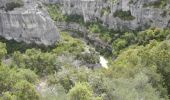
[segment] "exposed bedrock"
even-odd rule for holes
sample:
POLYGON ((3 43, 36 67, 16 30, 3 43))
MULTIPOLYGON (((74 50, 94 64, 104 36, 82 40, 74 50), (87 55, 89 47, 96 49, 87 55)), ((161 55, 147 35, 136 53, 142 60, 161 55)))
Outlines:
POLYGON ((48 45, 52 45, 57 41, 59 40, 59 33, 54 23, 50 17, 49 17, 47 12, 43 7, 41 3, 36 0, 0 0, 0 36, 1 36, 7 39, 13 39, 17 41, 23 41, 27 43, 32 43, 48 45))
POLYGON ((160 0, 41 0, 47 3, 51 3, 55 4, 55 3, 59 4, 63 14, 76 14, 81 15, 84 17, 84 21, 92 21, 96 19, 102 21, 103 25, 105 25, 111 28, 123 30, 126 29, 130 29, 134 30, 140 28, 140 29, 144 29, 151 26, 152 27, 156 27, 163 28, 170 27, 169 22, 170 24, 170 10, 169 12, 170 6, 170 1, 168 0, 164 0, 164 1, 166 5, 162 4, 158 4, 160 0), (112 2, 115 1, 117 2, 112 2))

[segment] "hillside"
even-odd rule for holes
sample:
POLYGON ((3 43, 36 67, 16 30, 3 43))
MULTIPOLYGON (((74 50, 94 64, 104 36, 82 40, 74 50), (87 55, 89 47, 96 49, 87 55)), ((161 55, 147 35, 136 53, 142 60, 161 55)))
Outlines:
POLYGON ((170 15, 170 0, 0 0, 0 100, 169 100, 170 98, 170 15))

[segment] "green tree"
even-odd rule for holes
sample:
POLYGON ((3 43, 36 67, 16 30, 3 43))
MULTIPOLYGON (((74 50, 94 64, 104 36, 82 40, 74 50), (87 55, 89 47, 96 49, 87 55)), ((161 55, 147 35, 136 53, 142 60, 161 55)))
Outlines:
POLYGON ((36 100, 38 99, 31 99, 32 96, 35 96, 32 98, 34 98, 37 93, 36 92, 34 86, 33 88, 33 83, 35 83, 37 79, 37 77, 34 72, 31 71, 31 70, 15 68, 10 68, 7 66, 5 66, 1 65, 0 68, 0 94, 2 94, 2 100, 36 100), (28 99, 21 99, 20 96, 21 95, 25 97, 28 97, 28 99), (22 93, 24 94, 19 94, 22 93), (29 96, 32 95, 31 97, 29 96), (32 93, 34 94, 31 94, 32 93))
POLYGON ((3 57, 7 54, 6 45, 5 43, 1 43, 0 41, 0 59, 2 59, 2 57, 3 57))
POLYGON ((41 50, 37 49, 27 49, 25 53, 15 52, 13 55, 13 64, 19 67, 23 68, 27 68, 32 70, 36 72, 37 74, 42 76, 45 75, 49 74, 54 73, 54 72, 59 70, 60 66, 57 65, 57 60, 56 62, 55 54, 47 53, 42 53, 41 50))
POLYGON ((39 96, 35 90, 33 85, 26 81, 19 81, 21 82, 17 82, 17 83, 14 87, 14 94, 16 95, 17 99, 18 100, 39 100, 39 96))
POLYGON ((68 96, 69 100, 92 100, 93 95, 93 91, 92 90, 88 84, 89 83, 76 83, 74 87, 69 91, 68 96))
POLYGON ((2 93, 2 96, 0 98, 0 100, 17 100, 16 96, 11 94, 10 92, 6 92, 2 93))
POLYGON ((126 47, 127 45, 127 41, 123 39, 119 39, 115 40, 112 44, 113 51, 112 51, 114 55, 117 55, 119 51, 126 47))

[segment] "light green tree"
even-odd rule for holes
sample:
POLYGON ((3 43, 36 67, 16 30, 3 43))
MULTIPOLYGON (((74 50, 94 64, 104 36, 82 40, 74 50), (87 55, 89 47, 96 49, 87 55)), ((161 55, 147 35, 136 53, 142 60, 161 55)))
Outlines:
POLYGON ((35 90, 33 85, 26 81, 19 81, 21 82, 17 82, 17 83, 14 87, 14 91, 15 89, 14 94, 16 95, 17 99, 18 100, 39 100, 39 96, 37 92, 35 90))
POLYGON ((69 100, 92 100, 93 95, 93 91, 92 90, 88 84, 89 83, 76 83, 74 87, 69 91, 68 96, 69 100))
POLYGON ((0 42, 0 59, 2 59, 2 57, 5 57, 3 56, 7 54, 6 45, 6 44, 0 42))

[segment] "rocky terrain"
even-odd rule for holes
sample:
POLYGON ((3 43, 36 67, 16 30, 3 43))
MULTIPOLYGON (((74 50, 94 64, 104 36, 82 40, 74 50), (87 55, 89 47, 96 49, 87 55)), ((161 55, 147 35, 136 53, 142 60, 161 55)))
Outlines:
POLYGON ((70 15, 81 15, 84 19, 85 22, 92 21, 96 20, 101 22, 104 25, 114 29, 123 30, 132 29, 130 30, 143 29, 150 27, 156 27, 163 28, 170 27, 170 14, 169 10, 170 4, 168 0, 162 0, 164 1, 158 0, 41 0, 48 4, 50 3, 53 4, 58 4, 63 14, 70 15))
MULTIPOLYGON (((168 0, 163 1, 159 2, 159 0, 102 0, 22 0, 0 0, 0 35, 8 39, 13 39, 17 41, 24 41, 28 43, 35 43, 40 44, 51 45, 55 43, 59 38, 59 33, 56 27, 51 19, 48 14, 43 4, 57 4, 63 15, 66 15, 82 17, 84 22, 91 22, 93 21, 100 22, 102 25, 115 30, 142 30, 149 27, 170 28, 170 13, 169 9, 170 5, 168 0)), ((73 23, 71 27, 75 27, 73 23)), ((64 27, 68 26, 61 26, 64 27)), ((60 26, 58 22, 59 27, 60 26)))
POLYGON ((51 19, 48 15, 47 11, 43 8, 42 4, 36 0, 0 0, 0 36, 4 37, 9 40, 12 39, 16 40, 17 41, 23 41, 29 43, 34 43, 39 44, 50 45, 54 44, 58 39, 59 41, 59 32, 58 32, 56 27, 51 19))

